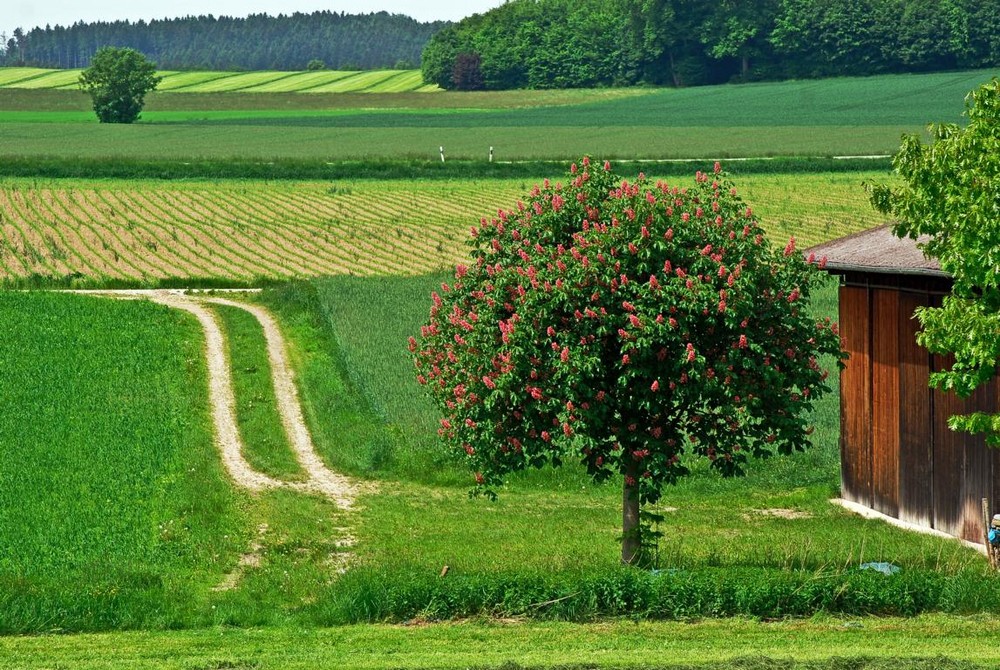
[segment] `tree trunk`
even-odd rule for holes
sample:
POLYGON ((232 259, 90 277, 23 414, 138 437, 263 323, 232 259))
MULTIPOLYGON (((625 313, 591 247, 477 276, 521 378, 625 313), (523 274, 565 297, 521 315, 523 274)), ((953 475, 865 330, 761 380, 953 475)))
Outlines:
POLYGON ((621 557, 623 564, 629 565, 634 563, 640 555, 641 546, 639 479, 639 463, 629 455, 627 455, 623 487, 623 521, 622 550, 621 557))
POLYGON ((674 59, 672 51, 668 51, 671 75, 674 85, 677 89, 683 86, 683 81, 675 66, 674 59))
POLYGON ((742 70, 741 77, 743 82, 746 82, 747 80, 750 68, 750 59, 749 54, 743 54, 742 59, 742 70))

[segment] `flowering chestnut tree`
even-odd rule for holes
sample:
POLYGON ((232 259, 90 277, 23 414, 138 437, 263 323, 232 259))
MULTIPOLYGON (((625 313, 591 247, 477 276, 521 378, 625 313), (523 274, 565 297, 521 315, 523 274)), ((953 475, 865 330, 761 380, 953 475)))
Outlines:
POLYGON ((793 238, 784 249, 769 244, 755 216, 720 172, 699 175, 684 189, 646 180, 625 181, 585 158, 572 172, 567 185, 544 183, 524 202, 473 229, 472 264, 457 267, 454 283, 433 294, 430 320, 410 342, 419 378, 442 409, 440 436, 466 454, 479 490, 493 496, 507 473, 578 459, 597 482, 620 476, 623 488, 622 562, 634 563, 641 549, 640 505, 656 503, 663 489, 688 473, 688 458, 705 457, 723 476, 740 475, 748 458, 802 450, 808 445, 808 409, 828 389, 818 358, 825 354, 842 356, 835 324, 813 320, 808 309, 810 291, 820 273, 813 261, 796 252, 793 238))

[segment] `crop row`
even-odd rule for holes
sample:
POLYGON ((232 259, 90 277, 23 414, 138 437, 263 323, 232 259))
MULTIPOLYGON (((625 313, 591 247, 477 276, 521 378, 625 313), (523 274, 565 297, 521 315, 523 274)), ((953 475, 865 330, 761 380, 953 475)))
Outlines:
MULTIPOLYGON (((379 92, 384 93, 437 91, 439 87, 424 85, 419 70, 335 71, 326 70, 301 72, 270 71, 248 72, 195 72, 161 71, 162 80, 158 87, 160 91, 203 93, 216 92, 309 92, 320 93, 343 92, 379 92)), ((0 68, 0 88, 55 89, 76 89, 81 70, 50 70, 38 68, 0 68)))
MULTIPOLYGON (((530 188, 527 182, 506 180, 430 182, 412 181, 338 183, 224 182, 209 184, 141 182, 40 182, 22 179, 0 182, 0 277, 37 276, 152 281, 170 278, 208 277, 241 280, 339 275, 409 275, 441 270, 465 259, 468 227, 502 207, 509 207, 530 188)), ((794 234, 803 248, 883 222, 867 205, 858 174, 826 175, 763 175, 743 178, 741 187, 779 244, 794 234)))

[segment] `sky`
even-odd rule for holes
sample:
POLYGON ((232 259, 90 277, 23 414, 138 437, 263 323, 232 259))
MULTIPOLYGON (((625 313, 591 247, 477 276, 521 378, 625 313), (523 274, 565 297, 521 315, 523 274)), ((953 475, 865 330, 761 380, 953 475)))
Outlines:
POLYGON ((445 20, 456 21, 474 13, 480 13, 503 4, 503 0, 434 0, 427 2, 396 0, 279 0, 174 0, 165 3, 161 0, 85 0, 81 2, 70 0, 3 0, 0 10, 0 32, 8 36, 19 26, 26 32, 35 27, 62 25, 68 26, 77 21, 102 21, 174 18, 188 15, 243 16, 250 14, 265 13, 273 15, 327 10, 354 14, 383 11, 408 15, 420 21, 445 20))

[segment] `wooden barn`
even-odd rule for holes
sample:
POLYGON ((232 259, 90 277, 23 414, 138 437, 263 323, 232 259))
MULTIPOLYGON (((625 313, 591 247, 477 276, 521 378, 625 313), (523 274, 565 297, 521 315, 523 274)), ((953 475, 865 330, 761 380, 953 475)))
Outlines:
POLYGON ((918 306, 939 305, 942 297, 950 291, 951 279, 910 240, 900 240, 885 226, 827 243, 811 250, 828 259, 827 270, 841 276, 839 321, 845 349, 851 355, 841 376, 841 457, 843 498, 893 518, 982 544, 983 540, 981 498, 988 498, 991 511, 1000 511, 1000 485, 993 484, 1000 473, 1000 450, 989 448, 981 437, 949 431, 946 420, 953 414, 981 410, 997 412, 1000 387, 996 380, 966 400, 928 388, 928 374, 947 365, 947 358, 931 355, 914 340, 920 325, 912 315, 918 306))

